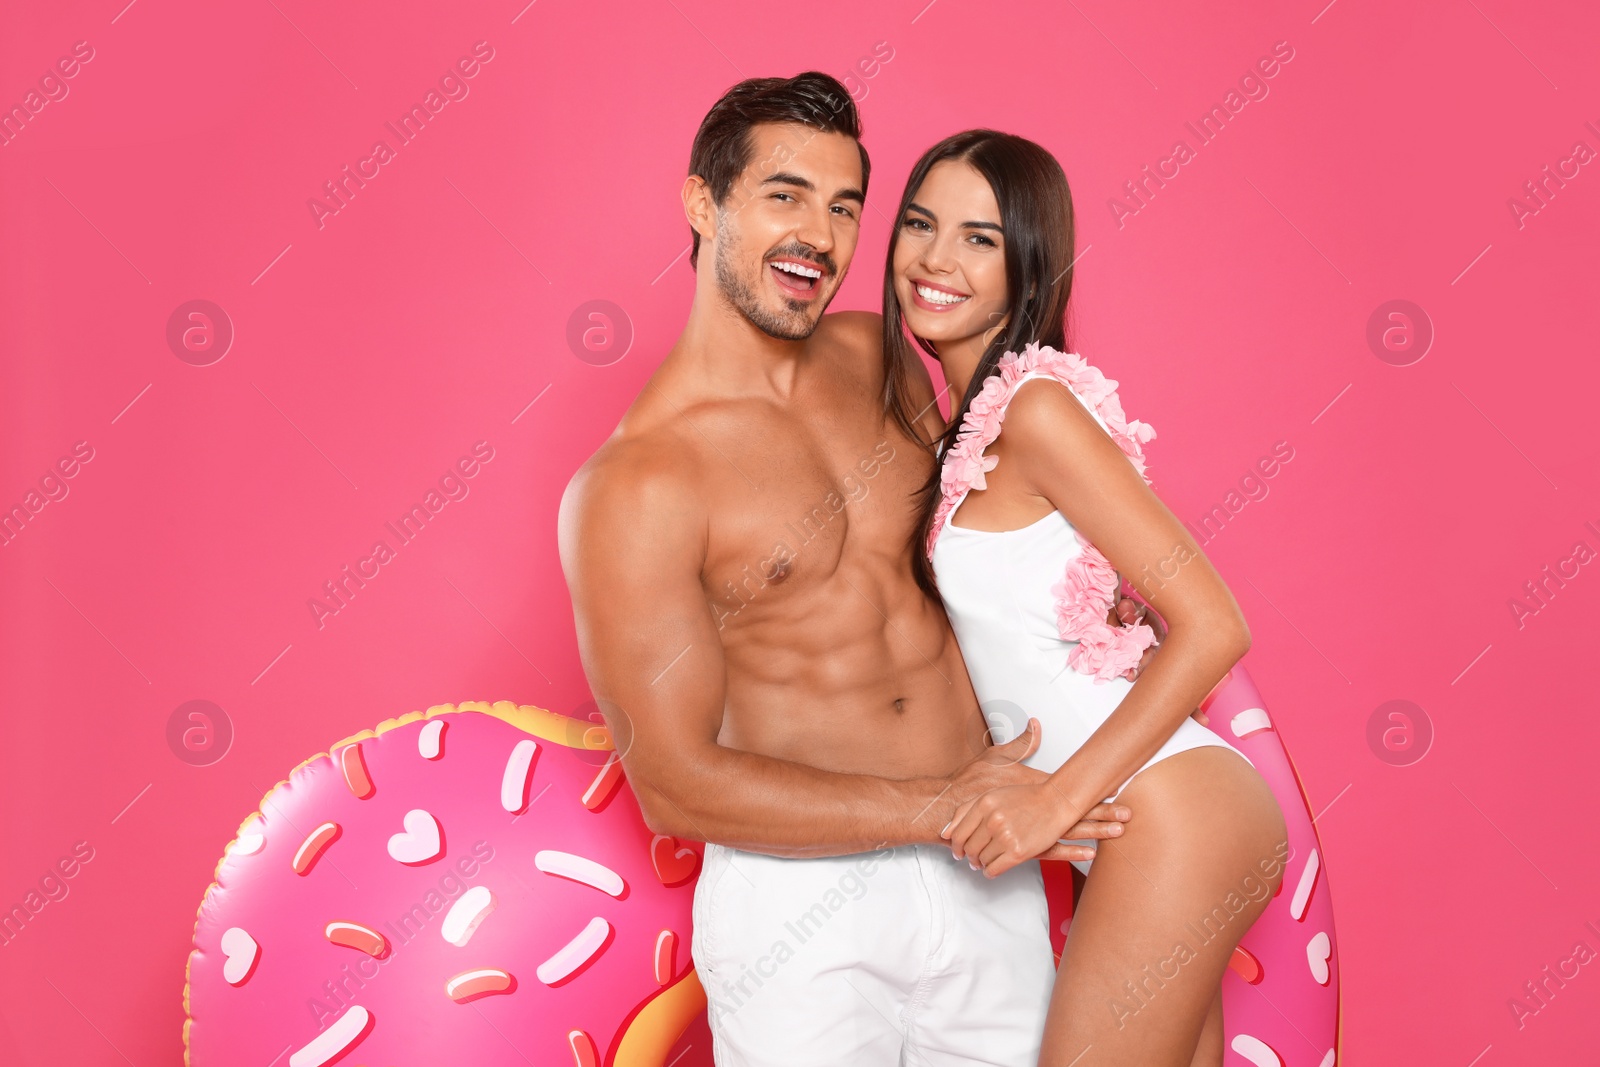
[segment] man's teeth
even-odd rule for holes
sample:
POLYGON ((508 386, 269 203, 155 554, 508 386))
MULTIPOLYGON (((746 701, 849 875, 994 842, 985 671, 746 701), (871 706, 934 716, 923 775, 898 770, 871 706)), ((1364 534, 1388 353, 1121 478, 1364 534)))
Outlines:
POLYGON ((968 296, 952 294, 918 285, 916 289, 918 295, 928 302, 947 305, 957 304, 966 300, 968 296))
POLYGON ((822 271, 789 262, 777 262, 772 265, 777 269, 811 279, 819 279, 822 275, 822 271))

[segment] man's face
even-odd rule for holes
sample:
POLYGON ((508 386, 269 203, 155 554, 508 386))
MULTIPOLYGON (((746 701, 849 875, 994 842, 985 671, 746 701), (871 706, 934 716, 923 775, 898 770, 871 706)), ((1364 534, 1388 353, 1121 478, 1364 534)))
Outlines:
POLYGON ((724 299, 755 326, 776 339, 797 340, 809 337, 841 284, 858 241, 863 205, 861 159, 857 141, 843 134, 819 131, 802 125, 764 124, 753 127, 751 160, 717 210, 717 228, 714 237, 714 278, 724 299))

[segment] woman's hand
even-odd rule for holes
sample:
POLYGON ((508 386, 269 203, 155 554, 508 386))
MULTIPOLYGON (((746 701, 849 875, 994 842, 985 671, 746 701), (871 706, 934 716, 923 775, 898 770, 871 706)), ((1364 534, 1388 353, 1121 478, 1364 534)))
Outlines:
MULTIPOLYGON (((991 789, 962 805, 941 835, 949 840, 956 858, 965 857, 992 878, 1025 861, 1050 851, 1080 823, 1087 811, 1068 801, 1052 779, 1038 784, 1006 786, 991 789)), ((1112 823, 1105 837, 1120 836, 1121 823, 1112 823)))

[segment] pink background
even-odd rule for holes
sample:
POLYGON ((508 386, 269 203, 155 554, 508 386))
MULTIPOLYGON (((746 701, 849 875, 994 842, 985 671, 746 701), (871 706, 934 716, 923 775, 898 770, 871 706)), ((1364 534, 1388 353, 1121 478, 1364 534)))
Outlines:
POLYGON ((1235 590, 1255 634, 1249 663, 1316 806, 1339 928, 1347 1063, 1498 1064, 1568 1062, 1593 1032, 1600 978, 1584 965, 1518 1026, 1507 1002, 1600 935, 1600 865, 1591 846, 1596 812, 1593 626, 1600 566, 1582 565, 1519 622, 1508 603, 1584 543, 1600 550, 1600 456, 1591 433, 1600 179, 1587 164, 1521 225, 1507 202, 1582 142, 1600 149, 1600 87, 1591 50, 1600 18, 1588 5, 1256 3, 1203 11, 1115 4, 825 3, 788 9, 699 0, 628 3, 461 3, 440 11, 288 0, 232 5, 109 2, 10 6, 0 44, 0 103, 9 108, 82 39, 95 55, 0 153, 0 349, 4 354, 0 507, 12 508, 82 440, 94 455, 1 552, 0 903, 9 908, 81 840, 94 857, 0 954, 0 1059, 9 1064, 170 1064, 179 1059, 183 968, 198 902, 238 821, 298 761, 384 718, 445 701, 510 699, 572 713, 586 700, 554 545, 554 509, 568 476, 611 427, 682 325, 692 283, 678 193, 694 128, 713 99, 738 78, 818 68, 854 80, 875 165, 861 251, 836 308, 875 308, 889 208, 916 153, 950 131, 989 124, 1039 139, 1064 162, 1080 211, 1076 347, 1117 380, 1130 415, 1152 422, 1155 487, 1181 518, 1198 520, 1283 440, 1294 455, 1204 548, 1235 590), (495 50, 469 87, 320 229, 306 205, 481 40, 495 50), (349 603, 319 627, 307 604, 481 440, 494 457, 349 603), (1118 225, 1107 201, 1159 159, 1280 40, 1295 57, 1138 212, 1118 225), (167 347, 167 319, 194 298, 221 305, 237 333, 224 359, 193 367, 167 347), (222 760, 194 767, 168 747, 168 717, 194 698, 219 704, 236 734, 222 760), (1424 359, 1395 367, 1368 347, 1367 320, 1393 298, 1419 304, 1436 335, 1424 359), (591 299, 617 303, 631 321, 632 347, 606 367, 578 358, 566 340, 569 317, 591 299), (1434 732, 1423 759, 1397 766, 1368 743, 1368 719, 1388 700, 1413 701, 1434 732))

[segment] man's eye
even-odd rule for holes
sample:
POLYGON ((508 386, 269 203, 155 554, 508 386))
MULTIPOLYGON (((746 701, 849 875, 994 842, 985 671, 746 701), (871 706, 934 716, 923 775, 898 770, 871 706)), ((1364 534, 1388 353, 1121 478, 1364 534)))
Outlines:
POLYGON ((778 198, 792 200, 793 198, 791 194, 780 192, 773 194, 773 198, 777 199, 778 198))

